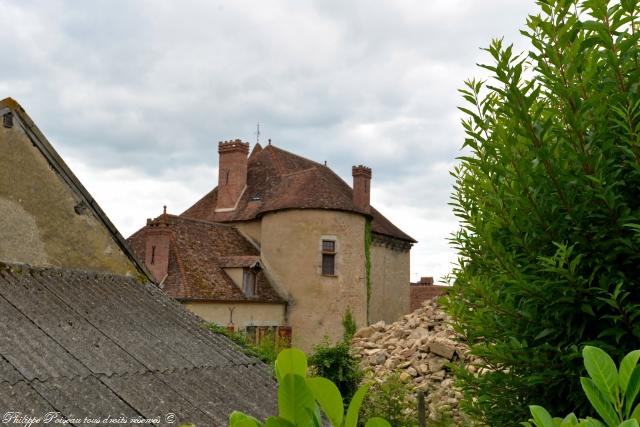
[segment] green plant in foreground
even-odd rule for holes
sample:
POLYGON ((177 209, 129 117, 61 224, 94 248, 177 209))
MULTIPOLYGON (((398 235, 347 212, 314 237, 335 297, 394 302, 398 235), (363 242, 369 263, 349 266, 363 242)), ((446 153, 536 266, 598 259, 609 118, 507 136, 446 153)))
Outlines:
POLYGON ((534 419, 521 424, 528 427, 561 427, 576 426, 599 427, 640 427, 640 403, 635 404, 640 388, 640 367, 638 363, 640 356, 640 350, 636 350, 629 353, 623 358, 618 369, 609 355, 598 347, 586 346, 583 350, 584 365, 590 378, 581 377, 580 381, 583 391, 594 409, 604 422, 591 418, 579 419, 572 413, 564 418, 552 418, 546 409, 540 406, 531 405, 529 409, 534 419))
MULTIPOLYGON (((356 427, 358 422, 360 408, 368 388, 366 385, 358 389, 344 414, 343 399, 336 385, 328 379, 321 377, 307 377, 307 360, 305 355, 302 351, 295 349, 285 349, 278 355, 275 365, 276 374, 278 381, 278 416, 271 416, 263 423, 248 415, 237 411, 230 414, 229 427, 319 427, 323 425, 321 410, 334 427, 356 427)), ((366 427, 392 427, 389 423, 381 418, 371 418, 366 422, 366 427)))
POLYGON ((417 403, 415 398, 411 394, 408 386, 405 382, 401 380, 398 372, 393 372, 380 382, 373 379, 368 379, 371 385, 363 403, 363 416, 366 418, 377 416, 385 418, 391 424, 395 427, 410 427, 415 426, 418 418, 416 407, 417 403))
POLYGON ((455 327, 481 361, 482 375, 465 374, 464 368, 455 372, 465 396, 463 412, 492 426, 511 427, 529 415, 528 405, 537 402, 555 413, 585 412, 589 406, 578 381, 582 368, 579 351, 587 344, 600 347, 618 361, 640 343, 640 68, 640 8, 638 0, 538 0, 535 12, 529 16, 522 33, 532 48, 520 55, 503 40, 494 40, 486 51, 490 58, 482 68, 488 75, 487 81, 471 80, 461 92, 467 103, 463 106, 464 150, 452 174, 456 179, 451 203, 462 227, 451 240, 458 253, 459 265, 452 273, 453 289, 446 305, 455 327))

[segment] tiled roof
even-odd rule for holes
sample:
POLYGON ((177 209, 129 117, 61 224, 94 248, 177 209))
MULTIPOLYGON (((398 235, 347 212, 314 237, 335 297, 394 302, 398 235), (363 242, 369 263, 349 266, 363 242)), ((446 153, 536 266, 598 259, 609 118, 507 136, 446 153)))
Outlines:
POLYGON ((4 265, 0 272, 0 412, 17 411, 27 415, 40 416, 53 411, 68 419, 90 417, 161 418, 160 425, 168 425, 164 418, 170 413, 176 414, 176 425, 188 422, 201 426, 224 426, 231 411, 240 409, 262 419, 276 412, 276 385, 263 364, 245 355, 230 341, 203 328, 200 319, 190 313, 151 284, 141 284, 131 278, 100 273, 4 265))
MULTIPOLYGON (((288 209, 327 209, 360 212, 353 203, 353 189, 328 167, 271 145, 264 148, 257 145, 248 159, 247 186, 236 209, 230 212, 215 212, 217 201, 217 187, 207 194, 180 216, 216 222, 251 220, 267 212, 288 209)), ((393 224, 379 212, 372 208, 372 232, 411 242, 416 241, 393 224)))
MULTIPOLYGON (((233 227, 228 225, 197 220, 164 214, 155 221, 163 220, 172 234, 170 249, 168 276, 163 284, 163 289, 169 296, 182 300, 225 301, 249 301, 275 303, 285 303, 274 289, 262 271, 257 274, 257 294, 248 298, 224 271, 223 268, 236 267, 249 267, 259 260, 259 251, 233 227)), ((142 260, 146 259, 145 248, 146 233, 150 230, 149 224, 137 232, 128 239, 134 253, 142 260)))

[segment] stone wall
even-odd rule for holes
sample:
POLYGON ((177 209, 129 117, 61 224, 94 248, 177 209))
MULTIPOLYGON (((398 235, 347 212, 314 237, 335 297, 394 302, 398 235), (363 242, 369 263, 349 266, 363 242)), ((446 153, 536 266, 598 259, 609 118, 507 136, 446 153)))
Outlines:
POLYGON ((183 302, 184 306, 208 322, 212 322, 222 326, 228 326, 232 319, 236 330, 243 330, 248 326, 279 326, 285 324, 285 304, 240 302, 183 302))
POLYGON ((369 321, 373 323, 382 320, 388 323, 394 322, 410 311, 409 289, 410 273, 410 251, 403 246, 395 246, 391 244, 385 244, 386 239, 379 236, 374 235, 371 250, 371 286, 372 290, 369 315, 369 321))
POLYGON ((310 210, 291 210, 268 213, 262 218, 261 235, 261 259, 272 283, 290 303, 288 316, 289 322, 293 329, 293 345, 307 351, 327 337, 333 342, 342 336, 342 318, 347 309, 351 310, 357 325, 366 325, 366 299, 364 243, 365 219, 362 215, 343 211, 310 210), (336 238, 336 276, 321 275, 321 243, 323 238, 336 238))
POLYGON ((53 169, 38 148, 33 144, 16 116, 12 127, 0 127, 0 262, 13 263, 25 263, 35 266, 48 266, 94 270, 126 275, 139 276, 137 268, 124 253, 104 224, 85 203, 53 169))

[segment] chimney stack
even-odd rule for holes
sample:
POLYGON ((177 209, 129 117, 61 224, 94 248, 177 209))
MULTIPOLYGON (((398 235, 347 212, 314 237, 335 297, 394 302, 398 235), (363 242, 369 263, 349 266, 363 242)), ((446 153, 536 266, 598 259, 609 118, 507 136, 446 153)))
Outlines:
POLYGON ((357 209, 366 213, 370 213, 370 188, 372 172, 370 168, 362 165, 352 166, 353 186, 353 202, 357 209))
POLYGON ((232 141, 221 141, 218 146, 219 160, 219 169, 218 190, 216 211, 229 211, 234 210, 240 198, 246 187, 247 179, 247 168, 249 148, 249 143, 244 143, 239 139, 232 141))
POLYGON ((172 236, 172 232, 167 219, 166 208, 162 216, 154 220, 148 220, 147 225, 145 251, 145 264, 155 279, 157 283, 161 283, 166 278, 168 271, 170 244, 172 236))

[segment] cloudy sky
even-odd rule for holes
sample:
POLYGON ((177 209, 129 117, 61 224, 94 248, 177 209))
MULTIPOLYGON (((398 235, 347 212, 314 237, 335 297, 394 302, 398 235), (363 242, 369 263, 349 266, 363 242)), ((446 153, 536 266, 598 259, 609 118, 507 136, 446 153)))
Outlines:
POLYGON ((165 203, 170 213, 180 213, 217 184, 217 141, 238 138, 255 143, 257 122, 261 130, 260 139, 319 162, 325 161, 350 184, 352 164, 365 164, 373 168, 372 203, 392 221, 419 241, 412 251, 411 279, 429 275, 439 278, 448 272, 456 258, 446 239, 458 226, 448 204, 452 182, 449 173, 463 140, 457 108, 462 102, 457 92, 466 78, 484 75, 474 64, 487 60, 481 49, 494 37, 503 37, 521 49, 527 48, 518 31, 535 8, 533 0, 316 0, 234 1, 200 0, 58 1, 0 0, 0 99, 10 95, 21 103, 125 237, 144 225, 146 217, 157 216, 165 203))

